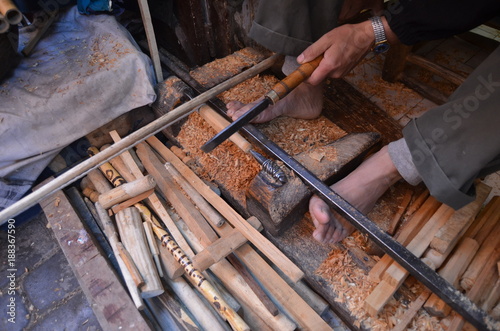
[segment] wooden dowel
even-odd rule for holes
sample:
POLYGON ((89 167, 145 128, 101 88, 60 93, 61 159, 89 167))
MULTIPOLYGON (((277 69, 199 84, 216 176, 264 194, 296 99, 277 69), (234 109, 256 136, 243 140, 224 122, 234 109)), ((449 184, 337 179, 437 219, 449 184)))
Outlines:
POLYGON ((89 172, 87 176, 95 188, 98 193, 102 194, 112 189, 112 186, 106 178, 102 173, 102 172, 97 169, 89 172))
POLYGON ((220 197, 216 194, 200 179, 183 163, 164 145, 156 137, 152 137, 147 140, 163 158, 174 165, 179 171, 205 198, 213 206, 236 228, 265 255, 274 263, 293 281, 297 281, 303 278, 304 273, 294 264, 275 246, 266 238, 250 225, 220 197))
POLYGON ((143 224, 145 231, 146 236, 153 259, 157 268, 158 273, 160 277, 163 277, 163 271, 161 263, 159 257, 159 248, 158 248, 156 240, 154 236, 151 224, 148 222, 143 222, 143 224))
MULTIPOLYGON (((473 238, 463 238, 463 239, 452 254, 451 256, 444 266, 438 272, 443 278, 456 287, 458 287, 459 280, 461 276, 465 271, 470 262, 476 253, 479 247, 478 243, 473 238)), ((451 309, 445 302, 436 295, 432 294, 423 307, 433 316, 445 317, 450 313, 451 309)))
POLYGON ((195 204, 199 209, 202 214, 208 221, 215 226, 220 227, 225 221, 223 217, 212 207, 198 191, 194 189, 171 164, 167 162, 164 166, 167 170, 172 176, 175 181, 185 192, 195 204))
POLYGON ((121 239, 123 244, 132 257, 142 276, 145 281, 144 285, 141 289, 141 294, 143 298, 149 298, 159 295, 164 292, 155 264, 153 260, 148 246, 147 245, 144 230, 139 212, 136 208, 128 208, 119 212, 116 216, 117 224, 121 239))
POLYGON ((116 258, 117 262, 126 285, 130 295, 137 309, 141 310, 145 308, 144 303, 141 296, 138 288, 129 269, 128 269, 118 251, 117 245, 118 241, 116 230, 113 224, 106 211, 97 203, 95 205, 97 213, 100 219, 100 223, 103 224, 103 230, 107 236, 116 258))
MULTIPOLYGON (((208 105, 203 105, 197 110, 201 116, 215 131, 220 132, 231 123, 227 120, 208 105)), ((231 141, 247 154, 252 147, 252 146, 241 134, 237 132, 228 138, 231 141)))
POLYGON ((152 176, 146 176, 135 180, 131 182, 125 183, 105 193, 101 194, 99 198, 99 203, 104 207, 102 208, 108 209, 113 206, 151 190, 156 186, 156 182, 152 176))
POLYGON ((82 178, 80 182, 80 189, 83 190, 86 188, 88 188, 94 191, 98 191, 97 190, 91 181, 88 177, 89 176, 86 176, 82 178))

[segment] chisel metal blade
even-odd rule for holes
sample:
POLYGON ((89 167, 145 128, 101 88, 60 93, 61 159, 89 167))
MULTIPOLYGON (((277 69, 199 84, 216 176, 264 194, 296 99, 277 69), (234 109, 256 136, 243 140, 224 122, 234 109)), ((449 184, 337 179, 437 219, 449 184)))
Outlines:
POLYGON ((240 129, 247 124, 270 105, 271 101, 266 97, 265 97, 243 115, 226 127, 207 142, 201 147, 201 150, 206 153, 210 152, 236 132, 240 129))

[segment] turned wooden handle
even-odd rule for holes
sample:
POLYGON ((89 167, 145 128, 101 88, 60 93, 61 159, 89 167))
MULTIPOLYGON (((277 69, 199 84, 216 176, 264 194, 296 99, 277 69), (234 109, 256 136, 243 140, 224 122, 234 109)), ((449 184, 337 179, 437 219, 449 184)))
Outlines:
POLYGON ((301 65, 298 69, 297 69, 274 86, 273 88, 267 95, 271 100, 273 104, 279 100, 283 98, 302 82, 309 78, 312 73, 316 69, 323 58, 323 55, 321 55, 314 60, 301 65))

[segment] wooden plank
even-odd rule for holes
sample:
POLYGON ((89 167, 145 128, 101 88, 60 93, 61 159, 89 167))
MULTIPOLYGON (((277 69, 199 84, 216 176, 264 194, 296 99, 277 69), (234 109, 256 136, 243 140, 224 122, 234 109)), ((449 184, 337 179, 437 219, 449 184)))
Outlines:
POLYGON ((128 329, 149 330, 150 326, 136 308, 129 295, 118 280, 114 271, 93 241, 92 237, 83 226, 78 216, 62 191, 58 191, 51 196, 46 198, 40 203, 47 217, 49 223, 67 259, 101 326, 105 330, 128 329))
MULTIPOLYGON (((428 197, 419 210, 404 224, 402 229, 399 233, 396 238, 397 241, 406 246, 429 220, 441 205, 442 204, 432 197, 428 197)), ((377 282, 381 281, 384 273, 394 260, 389 255, 385 254, 377 264, 369 271, 368 275, 370 280, 377 282)))
POLYGON ((490 192, 492 188, 481 182, 476 185, 476 199, 472 202, 456 211, 450 218, 448 222, 437 232, 430 244, 430 247, 443 254, 445 254, 451 250, 469 227, 479 211, 490 192))
MULTIPOLYGON (((443 278, 456 287, 458 287, 459 280, 477 251, 479 247, 478 243, 473 238, 464 238, 453 253, 445 265, 438 272, 443 278)), ((445 302, 436 295, 432 294, 423 307, 433 316, 445 317, 450 313, 451 309, 445 302)))

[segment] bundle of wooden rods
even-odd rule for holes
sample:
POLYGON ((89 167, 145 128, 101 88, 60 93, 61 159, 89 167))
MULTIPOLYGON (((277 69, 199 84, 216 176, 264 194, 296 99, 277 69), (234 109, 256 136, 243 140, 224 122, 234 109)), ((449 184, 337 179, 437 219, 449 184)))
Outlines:
MULTIPOLYGON (((83 194, 95 201, 97 208, 103 216, 101 221, 124 274, 127 286, 139 310, 143 299, 151 310, 158 313, 165 307, 168 296, 160 286, 165 284, 173 290, 186 306, 203 329, 226 330, 224 319, 234 330, 259 329, 292 330, 298 327, 317 330, 332 330, 320 316, 330 306, 301 281, 303 273, 260 233, 261 225, 255 217, 245 220, 216 194, 169 149, 153 136, 136 147, 121 154, 90 173, 82 181, 83 194), (198 290, 212 307, 207 310, 202 302, 195 302, 184 279, 188 280, 194 289, 198 290), (261 253, 274 262, 274 268, 262 257, 261 253), (249 245, 248 241, 262 249, 260 253, 249 245), (244 321, 237 312, 243 309, 246 317, 244 321), (174 209, 167 209, 165 203, 170 204, 174 209), (116 227, 111 219, 110 214, 114 215, 116 227), (145 272, 144 260, 148 266, 145 272)), ((114 130, 110 135, 116 143, 121 139, 114 130)), ((91 148, 89 153, 94 154, 101 152, 96 148, 91 148)))

